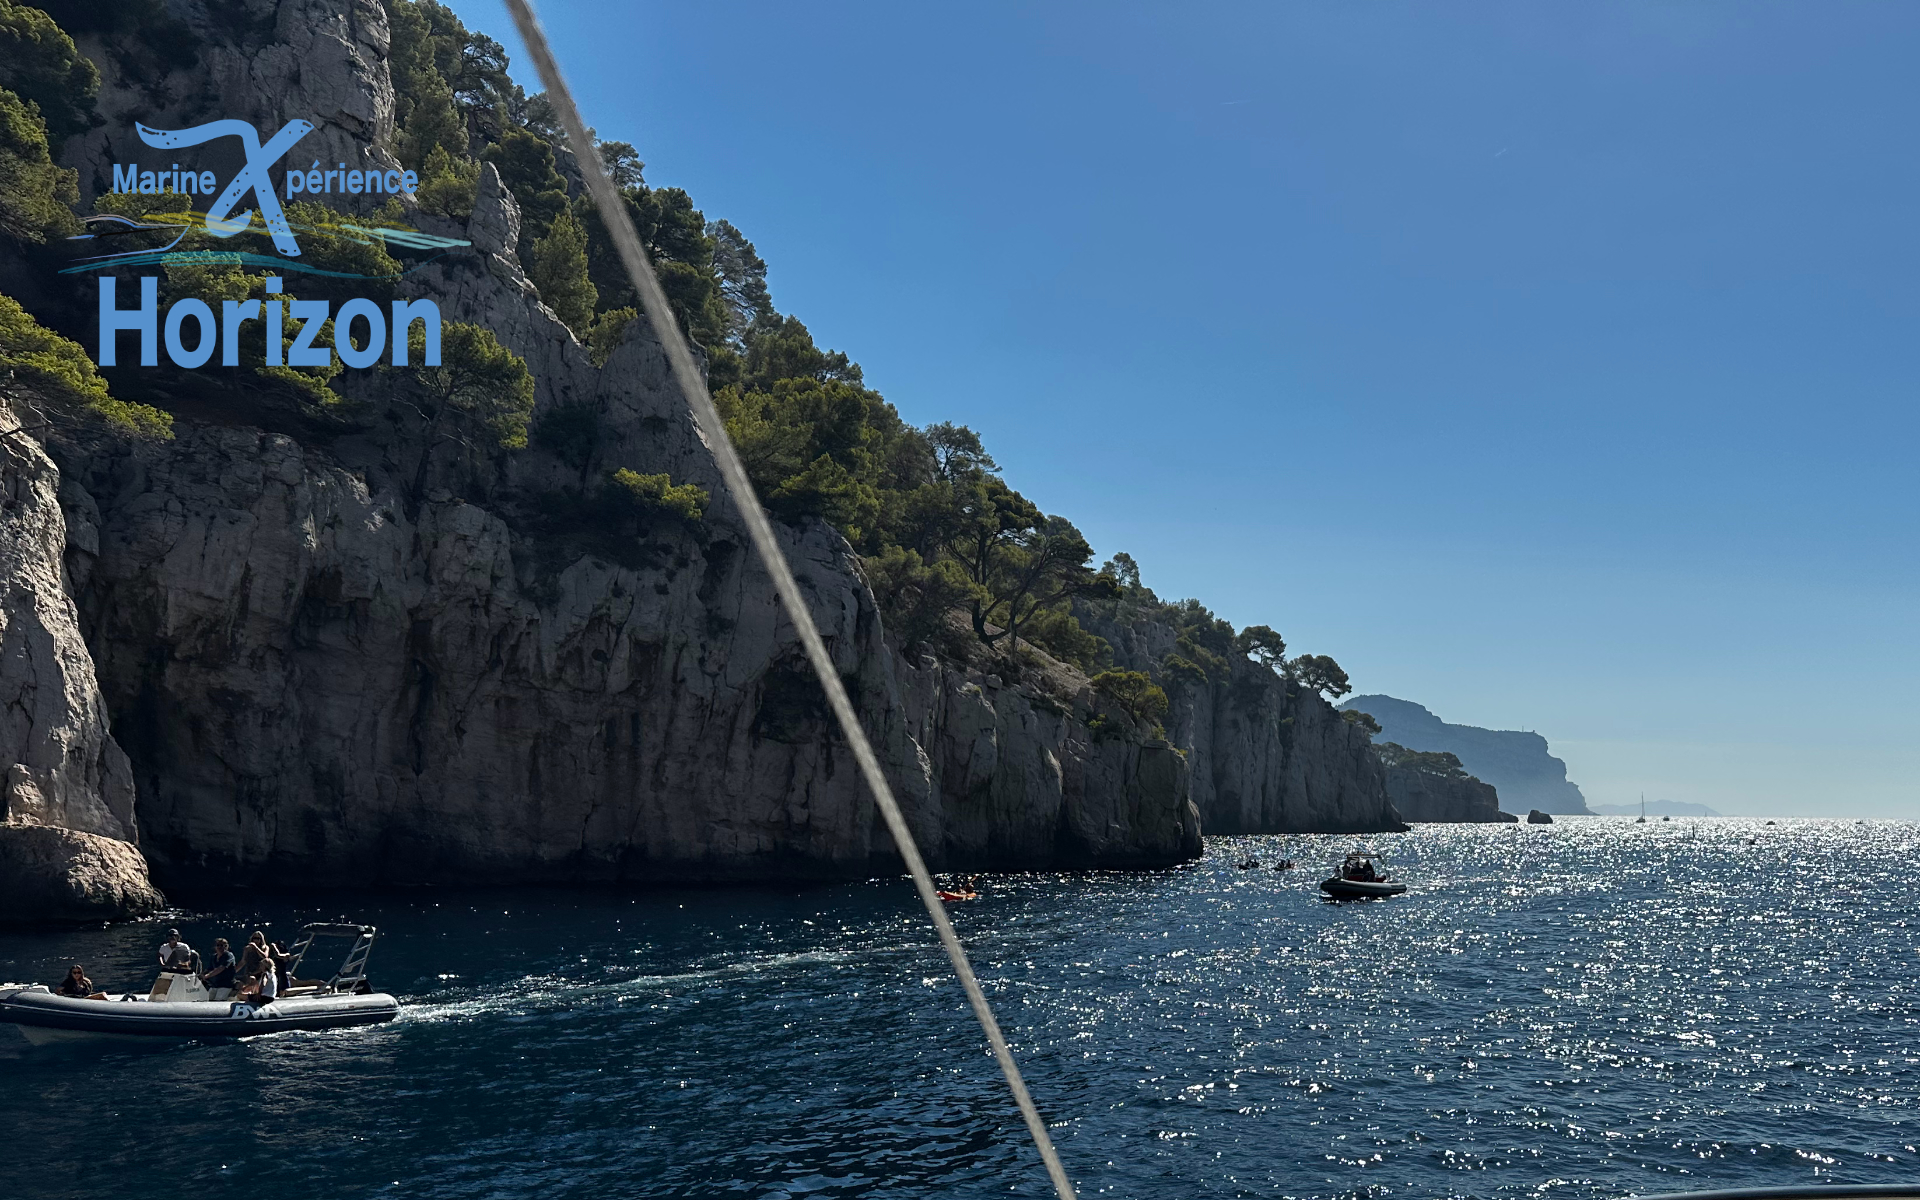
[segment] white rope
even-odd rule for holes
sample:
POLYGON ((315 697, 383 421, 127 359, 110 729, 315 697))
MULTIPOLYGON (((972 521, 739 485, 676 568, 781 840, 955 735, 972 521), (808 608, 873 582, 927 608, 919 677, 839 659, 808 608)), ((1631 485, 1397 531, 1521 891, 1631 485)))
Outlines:
POLYGON ((528 0, 507 0, 518 30, 531 55, 596 204, 655 331, 666 350, 676 380, 718 462, 723 477, 828 698, 831 707, 881 811, 1040 1154, 1060 1200, 1075 1200, 1075 1193, 1003 1035, 954 930, 901 811, 819 633, 742 464, 616 189, 607 176, 528 0))

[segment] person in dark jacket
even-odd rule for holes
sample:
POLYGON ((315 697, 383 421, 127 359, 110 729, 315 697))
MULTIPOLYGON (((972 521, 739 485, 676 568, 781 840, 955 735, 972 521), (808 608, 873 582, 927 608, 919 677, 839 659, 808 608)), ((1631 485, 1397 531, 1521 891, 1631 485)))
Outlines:
POLYGON ((229 948, 229 944, 226 938, 215 938, 213 945, 212 958, 207 970, 201 975, 202 983, 210 990, 223 988, 232 989, 236 987, 237 960, 229 948))

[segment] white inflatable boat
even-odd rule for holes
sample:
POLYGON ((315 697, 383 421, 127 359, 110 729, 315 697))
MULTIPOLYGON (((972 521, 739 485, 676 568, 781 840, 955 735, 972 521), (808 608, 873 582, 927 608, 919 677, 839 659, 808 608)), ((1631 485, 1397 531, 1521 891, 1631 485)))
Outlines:
POLYGON ((377 930, 369 925, 313 924, 303 927, 287 972, 293 982, 278 996, 266 1002, 235 1000, 225 988, 210 993, 194 973, 162 971, 148 994, 105 994, 101 999, 61 996, 43 985, 0 984, 0 1022, 12 1022, 33 1045, 72 1040, 168 1038, 231 1038, 294 1030, 314 1030, 388 1022, 399 1013, 395 997, 370 990, 365 967, 377 930), (341 967, 325 979, 300 979, 299 970, 318 940, 351 939, 341 967))

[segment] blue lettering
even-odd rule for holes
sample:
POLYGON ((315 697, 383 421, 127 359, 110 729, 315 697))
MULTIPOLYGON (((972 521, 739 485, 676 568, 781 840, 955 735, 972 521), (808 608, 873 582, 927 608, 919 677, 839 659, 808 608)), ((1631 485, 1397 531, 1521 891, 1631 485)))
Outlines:
POLYGON ((424 353, 422 366, 441 366, 440 339, 440 311, 433 300, 392 301, 392 340, 391 363, 395 366, 409 365, 411 346, 411 323, 418 319, 422 325, 424 353))
MULTIPOLYGON (((284 338, 282 323, 284 312, 284 301, 272 300, 265 306, 266 332, 266 365, 279 366, 283 365, 282 355, 284 338)), ((279 295, 282 291, 282 279, 278 276, 268 276, 265 283, 265 291, 270 295, 279 295)))
POLYGON ((145 276, 140 279, 141 293, 140 308, 131 310, 119 310, 115 304, 116 279, 110 276, 102 276, 99 280, 99 347, 97 362, 104 367, 116 365, 117 333, 122 330, 137 330, 140 335, 140 366, 157 366, 157 277, 145 276))
POLYGON ((263 303, 255 298, 243 301, 223 300, 222 305, 222 352, 221 365, 231 367, 238 365, 238 341, 242 324, 249 319, 258 319, 263 303))
POLYGON ((196 298, 178 300, 170 309, 165 324, 165 340, 169 356, 176 365, 189 369, 201 367, 212 355, 217 337, 214 314, 205 302, 196 298), (185 349, 181 336, 183 321, 189 317, 194 318, 200 328, 197 343, 191 351, 185 349))
POLYGON ((356 368, 368 367, 377 362, 384 345, 386 329, 382 313, 376 303, 364 298, 356 298, 344 303, 334 318, 334 347, 346 366, 356 368), (369 330, 365 348, 355 349, 352 343, 351 321, 357 317, 364 317, 369 330))
POLYGON ((329 366, 332 361, 331 351, 312 345, 328 318, 330 305, 325 301, 295 300, 290 301, 291 315, 302 324, 287 354, 288 366, 329 366))
POLYGON ((137 191, 138 184, 137 173, 137 164, 128 164, 123 167, 116 163, 113 167, 113 185, 111 189, 113 193, 132 193, 137 191))
POLYGON ((153 171, 141 171, 140 176, 139 194, 158 194, 156 175, 153 171))

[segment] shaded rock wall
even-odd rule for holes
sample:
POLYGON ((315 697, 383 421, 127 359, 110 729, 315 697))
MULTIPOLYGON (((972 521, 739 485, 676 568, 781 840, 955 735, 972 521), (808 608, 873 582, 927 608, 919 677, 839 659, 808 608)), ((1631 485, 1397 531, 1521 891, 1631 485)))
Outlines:
POLYGON ((1411 822, 1486 823, 1515 822, 1518 818, 1499 809, 1499 799, 1495 788, 1477 779, 1444 776, 1406 766, 1389 765, 1385 769, 1388 792, 1396 809, 1404 820, 1411 822))
MULTIPOLYGON (((519 215, 490 165, 467 223, 422 223, 475 244, 406 279, 405 294, 435 298, 446 319, 483 324, 526 361, 537 383, 535 424, 560 409, 587 417, 595 436, 579 458, 537 448, 505 453, 433 440, 418 429, 376 420, 316 433, 281 415, 185 396, 172 443, 139 445, 69 436, 56 447, 71 469, 69 565, 107 697, 132 757, 147 850, 163 876, 202 883, 324 884, 844 877, 894 869, 898 862, 764 573, 754 558, 650 327, 641 320, 600 369, 529 284, 513 251, 519 215), (669 519, 611 538, 552 514, 580 510, 609 471, 622 465, 706 487, 714 498, 693 528, 669 519)), ((1132 866, 1170 863, 1199 852, 1184 765, 1169 747, 1093 740, 1072 708, 1008 692, 987 701, 959 667, 905 668, 889 650, 855 557, 837 533, 820 523, 782 530, 803 589, 931 862, 982 866, 1132 866)), ((339 72, 296 71, 269 102, 252 74, 235 73, 231 108, 327 118, 339 72)), ((392 382, 370 374, 341 381, 378 413, 392 382)), ((278 62, 271 47, 253 47, 246 61, 278 62)), ((281 13, 329 5, 286 0, 281 13)))
MULTIPOLYGON (((1207 833, 1372 832, 1405 828, 1388 795, 1384 775, 1365 731, 1349 723, 1318 693, 1300 688, 1261 665, 1244 659, 1230 663, 1228 677, 1199 684, 1168 684, 1171 709, 1165 723, 1169 739, 1185 753, 1193 777, 1192 794, 1207 833)), ((1116 666, 1146 672, 1175 649, 1176 632, 1168 625, 1147 621, 1123 625, 1085 611, 1081 621, 1112 644, 1116 666)))
MULTIPOLYGON (((162 903, 132 842, 137 838, 133 781, 127 758, 110 734, 106 708, 61 568, 68 533, 60 505, 61 476, 50 459, 23 433, 0 436, 0 701, 0 751, 8 765, 0 782, 0 923, 119 917, 149 911, 162 903)), ((20 424, 13 413, 0 411, 0 418, 10 430, 20 424)))
POLYGON ((1059 672, 1079 685, 1079 694, 1065 707, 1051 694, 1061 689, 1003 683, 1000 677, 926 658, 914 667, 901 663, 907 722, 918 745, 928 748, 927 771, 944 818, 936 831, 944 860, 956 867, 1157 866, 1200 855, 1202 820, 1190 797, 1187 759, 1167 741, 1093 736, 1085 720, 1091 692, 1072 672, 1059 672))
MULTIPOLYGON (((175 395, 176 440, 142 445, 74 433, 51 447, 65 470, 66 566, 108 713, 128 756, 142 841, 163 878, 258 885, 844 877, 897 869, 897 860, 763 572, 755 562, 648 323, 636 321, 603 369, 541 302, 513 254, 518 213, 489 166, 471 220, 438 229, 474 243, 403 282, 406 295, 435 297, 447 318, 483 324, 526 361, 537 381, 536 423, 561 410, 588 417, 595 436, 579 455, 442 443, 400 419, 318 426, 223 396, 175 395), (714 500, 697 525, 662 518, 615 537, 568 517, 621 465, 707 487, 714 500)), ((1378 829, 1398 826, 1365 739, 1316 695, 1300 695, 1252 665, 1177 701, 1168 742, 1125 730, 1093 736, 1086 682, 1068 670, 1007 684, 969 664, 901 660, 888 645, 855 557, 834 530, 815 523, 782 530, 804 592, 930 861, 937 867, 1153 866, 1196 856, 1201 829, 1378 829)), ((127 124, 137 109, 156 125, 241 115, 268 129, 299 115, 321 125, 296 154, 379 161, 392 126, 383 13, 371 0, 287 0, 263 6, 229 43, 191 0, 177 9, 210 39, 192 76, 143 92, 102 56, 108 125, 68 149, 95 190, 105 163, 141 157, 127 124)), ((390 413, 382 375, 367 371, 341 380, 363 412, 390 413)))

